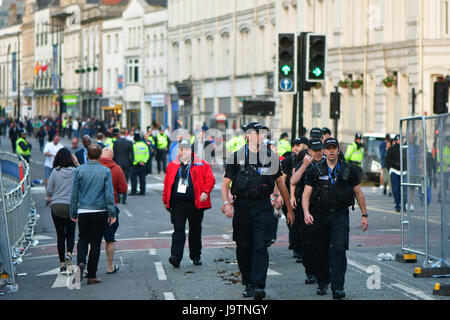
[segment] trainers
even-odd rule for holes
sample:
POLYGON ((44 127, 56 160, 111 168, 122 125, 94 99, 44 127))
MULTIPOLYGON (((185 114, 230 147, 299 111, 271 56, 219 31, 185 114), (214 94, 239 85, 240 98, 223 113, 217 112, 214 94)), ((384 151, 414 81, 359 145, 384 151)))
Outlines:
POLYGON ((178 258, 174 256, 170 256, 169 259, 169 263, 170 263, 174 266, 172 267, 179 268, 180 264, 180 262, 178 258))
POLYGON ((254 295, 254 290, 252 286, 248 284, 247 284, 245 289, 242 294, 244 298, 246 298, 253 297, 254 295))
POLYGON ((264 289, 260 288, 255 288, 254 291, 254 300, 261 300, 265 298, 266 294, 264 289))
POLYGON ((341 299, 345 297, 346 295, 344 291, 340 290, 334 290, 332 291, 333 299, 341 299))
POLYGON ((412 205, 411 203, 409 208, 411 212, 415 210, 413 209, 415 209, 413 203, 412 205))
POLYGON ((60 267, 60 274, 67 275, 67 270, 66 266, 62 266, 64 267, 60 267))
POLYGON ((319 284, 317 289, 316 291, 317 295, 319 295, 323 296, 327 294, 328 286, 328 284, 319 284))
POLYGON ((66 265, 67 266, 71 266, 72 264, 72 257, 70 255, 66 255, 65 257, 65 261, 64 261, 66 265))

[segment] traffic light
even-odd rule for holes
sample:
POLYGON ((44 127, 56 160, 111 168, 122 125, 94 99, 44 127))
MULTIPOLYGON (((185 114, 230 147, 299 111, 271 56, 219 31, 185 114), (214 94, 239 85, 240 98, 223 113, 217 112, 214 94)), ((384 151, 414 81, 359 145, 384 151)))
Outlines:
POLYGON ((434 85, 434 95, 433 112, 436 114, 441 114, 448 113, 449 90, 449 87, 447 82, 435 82, 434 85))
POLYGON ((297 56, 297 37, 295 33, 280 33, 278 36, 278 88, 280 93, 297 93, 297 68, 296 64, 297 56))
POLYGON ((340 119, 340 95, 342 95, 338 92, 332 92, 330 98, 330 118, 333 119, 337 120, 340 119))
POLYGON ((306 72, 305 77, 307 82, 319 82, 325 80, 326 74, 326 36, 317 34, 307 34, 306 47, 306 72))

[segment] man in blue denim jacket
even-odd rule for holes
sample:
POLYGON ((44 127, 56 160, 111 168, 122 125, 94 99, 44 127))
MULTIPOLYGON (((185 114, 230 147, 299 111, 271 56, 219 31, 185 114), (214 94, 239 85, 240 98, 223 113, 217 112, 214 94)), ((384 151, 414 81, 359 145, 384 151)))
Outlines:
POLYGON ((86 257, 88 253, 88 248, 90 244, 89 258, 87 269, 87 284, 93 284, 100 283, 101 279, 96 276, 100 254, 102 238, 106 227, 106 223, 113 224, 116 220, 116 214, 112 182, 111 171, 99 163, 102 150, 98 144, 94 143, 89 145, 87 149, 88 157, 87 163, 78 167, 75 172, 70 210, 71 218, 75 223, 79 223, 79 238, 77 246, 77 262, 82 277, 86 262, 86 257))

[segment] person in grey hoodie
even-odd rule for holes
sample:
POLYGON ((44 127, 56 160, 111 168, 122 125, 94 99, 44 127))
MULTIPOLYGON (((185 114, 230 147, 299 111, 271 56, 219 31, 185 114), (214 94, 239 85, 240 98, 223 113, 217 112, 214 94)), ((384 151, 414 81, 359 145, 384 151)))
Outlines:
POLYGON ((67 270, 72 264, 72 256, 75 240, 75 224, 70 218, 70 207, 73 183, 76 168, 76 164, 70 151, 66 148, 62 148, 57 153, 55 157, 51 174, 48 181, 47 194, 47 200, 50 204, 51 212, 57 235, 57 245, 60 264, 60 273, 67 274, 67 270), (67 254, 65 254, 65 248, 67 245, 67 254))

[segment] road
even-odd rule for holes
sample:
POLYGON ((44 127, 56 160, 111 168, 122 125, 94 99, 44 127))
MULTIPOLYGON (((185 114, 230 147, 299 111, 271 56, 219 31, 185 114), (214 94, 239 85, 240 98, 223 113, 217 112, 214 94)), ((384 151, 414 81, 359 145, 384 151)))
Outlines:
MULTIPOLYGON (((162 203, 163 175, 154 174, 147 177, 147 195, 129 197, 127 205, 120 205, 120 225, 116 235, 117 241, 115 263, 119 264, 120 270, 114 275, 106 275, 106 256, 103 250, 100 260, 98 274, 104 282, 91 287, 83 283, 80 290, 67 288, 67 277, 58 274, 59 266, 56 247, 56 236, 49 208, 45 204, 45 191, 43 185, 37 185, 32 192, 40 218, 35 231, 35 237, 40 243, 25 256, 23 263, 17 266, 19 289, 18 293, 1 296, 0 300, 52 300, 56 299, 75 300, 243 300, 241 293, 243 289, 236 260, 235 244, 232 240, 232 222, 220 212, 221 198, 219 194, 222 172, 215 168, 216 186, 211 196, 213 208, 205 212, 203 224, 203 266, 194 266, 188 256, 187 247, 179 270, 169 264, 172 225, 169 216, 162 203)), ((417 263, 407 264, 394 261, 377 261, 377 255, 381 253, 399 254, 401 246, 400 215, 394 211, 393 198, 381 195, 375 187, 364 187, 369 212, 369 230, 363 233, 360 228, 360 212, 358 206, 350 215, 350 247, 347 254, 348 260, 345 289, 347 294, 346 300, 449 300, 449 297, 433 295, 434 283, 450 284, 449 279, 413 278, 414 267, 422 267, 423 258, 419 256, 417 263)), ((296 263, 288 246, 288 231, 285 220, 280 219, 277 242, 269 249, 270 260, 266 291, 268 300, 332 300, 331 293, 323 297, 315 295, 316 285, 304 285, 305 275, 303 265, 296 263)), ((44 157, 38 149, 38 141, 31 139, 34 146, 32 153, 32 178, 43 180, 44 175, 44 157)), ((9 141, 2 139, 2 150, 11 151, 9 141)), ((62 139, 63 144, 70 146, 69 141, 62 139)))

